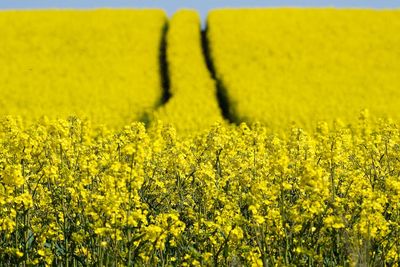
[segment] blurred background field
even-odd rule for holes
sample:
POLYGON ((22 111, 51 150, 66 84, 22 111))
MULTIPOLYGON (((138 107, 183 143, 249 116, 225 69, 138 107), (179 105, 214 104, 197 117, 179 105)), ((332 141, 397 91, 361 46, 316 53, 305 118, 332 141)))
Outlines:
POLYGON ((0 45, 0 64, 7 67, 0 69, 0 84, 3 96, 0 100, 0 116, 18 115, 26 122, 33 121, 45 115, 51 118, 65 118, 71 115, 88 118, 94 123, 118 128, 137 120, 150 124, 161 120, 172 124, 181 132, 204 130, 215 122, 253 123, 260 122, 274 130, 286 129, 293 124, 311 131, 321 121, 333 122, 338 119, 346 124, 356 120, 361 110, 368 109, 372 118, 389 117, 399 120, 399 107, 400 39, 397 33, 400 27, 399 10, 377 10, 318 8, 310 9, 280 8, 274 9, 223 9, 210 11, 203 30, 200 17, 195 11, 180 11, 169 19, 163 10, 98 9, 94 10, 1 11, 0 16, 2 41, 0 45))
POLYGON ((160 103, 163 92, 161 84, 159 57, 160 46, 167 15, 161 10, 114 10, 74 11, 0 11, 0 66, 0 86, 1 90, 0 107, 0 115, 17 115, 22 117, 23 121, 33 121, 45 115, 51 118, 65 118, 71 115, 90 118, 95 123, 108 125, 112 127, 120 126, 138 120, 142 120, 145 112, 151 110, 160 103))
POLYGON ((216 76, 228 103, 230 116, 239 122, 245 121, 249 123, 258 121, 275 129, 294 123, 309 130, 314 128, 318 121, 332 121, 338 118, 347 124, 356 120, 361 109, 367 109, 376 117, 388 116, 399 120, 400 82, 400 37, 398 33, 400 26, 400 11, 320 9, 279 9, 217 10, 210 13, 207 22, 207 34, 216 76))

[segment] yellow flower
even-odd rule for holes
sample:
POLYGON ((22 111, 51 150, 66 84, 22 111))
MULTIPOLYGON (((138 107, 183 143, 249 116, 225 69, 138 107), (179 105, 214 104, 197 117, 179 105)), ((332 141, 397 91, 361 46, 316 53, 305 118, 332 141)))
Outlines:
POLYGON ((24 183, 24 177, 22 176, 21 167, 17 165, 6 165, 5 169, 1 171, 0 172, 3 181, 6 185, 15 186, 22 186, 24 183))
POLYGON ((40 249, 37 251, 38 255, 43 256, 45 256, 46 253, 45 252, 43 249, 40 249))

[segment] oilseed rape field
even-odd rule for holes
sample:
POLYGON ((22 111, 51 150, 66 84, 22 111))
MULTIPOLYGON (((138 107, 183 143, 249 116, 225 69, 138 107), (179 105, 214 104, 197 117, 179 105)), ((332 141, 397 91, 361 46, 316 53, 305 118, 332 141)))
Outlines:
POLYGON ((400 66, 398 62, 400 51, 400 17, 398 11, 315 9, 287 9, 232 10, 214 10, 208 15, 208 34, 216 75, 220 80, 229 103, 231 117, 239 121, 260 121, 272 127, 286 126, 296 121, 301 127, 312 129, 317 121, 322 120, 331 121, 339 118, 348 123, 356 119, 359 109, 368 108, 374 116, 383 117, 389 114, 398 119, 399 105, 396 99, 400 98, 399 81, 400 66))
POLYGON ((160 102, 162 91, 160 83, 159 51, 163 28, 166 21, 166 15, 160 10, 99 10, 94 12, 86 11, 13 11, 1 12, 0 19, 0 78, 1 82, 0 115, 19 115, 26 121, 46 116, 55 118, 73 115, 88 117, 95 122, 120 127, 134 120, 138 120, 160 102))
POLYGON ((0 11, 0 266, 264 266, 400 266, 400 139, 399 120, 400 50, 400 10, 294 9, 225 9, 210 11, 203 30, 199 14, 193 10, 179 10, 169 18, 164 11, 125 9, 0 11))

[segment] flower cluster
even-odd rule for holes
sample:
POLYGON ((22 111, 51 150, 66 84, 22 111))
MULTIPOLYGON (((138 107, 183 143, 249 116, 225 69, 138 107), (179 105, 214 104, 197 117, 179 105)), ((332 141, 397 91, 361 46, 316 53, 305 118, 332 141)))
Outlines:
POLYGON ((400 69, 400 37, 397 33, 400 26, 400 10, 382 10, 316 9, 280 8, 278 9, 262 9, 216 10, 210 12, 207 21, 207 34, 216 75, 224 89, 232 117, 236 120, 250 122, 259 121, 272 127, 288 126, 294 121, 301 127, 311 130, 318 121, 331 121, 339 118, 349 124, 357 119, 356 115, 361 109, 368 108, 375 116, 382 117, 390 114, 393 119, 400 119, 399 105, 400 69))
POLYGON ((259 124, 234 126, 215 125, 203 133, 189 137, 178 136, 174 128, 160 124, 146 130, 142 123, 134 123, 120 130, 92 127, 89 122, 73 118, 55 121, 44 119, 26 128, 20 120, 8 117, 0 122, 0 263, 7 265, 19 264, 49 266, 224 266, 241 265, 250 266, 361 265, 391 265, 399 262, 400 232, 400 132, 398 126, 390 121, 380 121, 373 125, 365 112, 354 126, 319 124, 316 130, 309 133, 299 128, 294 128, 285 135, 275 135, 259 124))

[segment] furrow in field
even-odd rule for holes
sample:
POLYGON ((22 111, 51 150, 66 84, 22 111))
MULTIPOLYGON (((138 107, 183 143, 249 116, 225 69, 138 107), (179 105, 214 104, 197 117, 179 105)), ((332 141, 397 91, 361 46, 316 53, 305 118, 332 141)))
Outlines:
POLYGON ((216 85, 207 67, 206 61, 203 53, 201 32, 200 27, 200 19, 197 12, 189 10, 177 11, 170 20, 167 35, 167 44, 166 54, 168 67, 169 83, 169 91, 170 97, 165 104, 155 111, 153 121, 159 120, 174 125, 180 133, 190 133, 203 130, 217 122, 222 122, 223 120, 217 97, 216 85))

